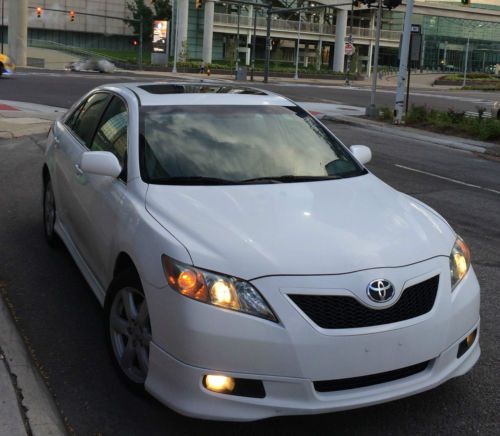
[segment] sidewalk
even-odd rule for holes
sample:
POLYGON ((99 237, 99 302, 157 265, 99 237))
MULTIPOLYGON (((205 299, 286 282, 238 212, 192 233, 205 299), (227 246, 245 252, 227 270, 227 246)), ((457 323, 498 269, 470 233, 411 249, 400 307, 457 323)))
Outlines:
POLYGON ((59 116, 65 113, 67 109, 28 103, 7 101, 5 100, 0 100, 0 139, 11 139, 19 137, 48 132, 51 123, 59 116))

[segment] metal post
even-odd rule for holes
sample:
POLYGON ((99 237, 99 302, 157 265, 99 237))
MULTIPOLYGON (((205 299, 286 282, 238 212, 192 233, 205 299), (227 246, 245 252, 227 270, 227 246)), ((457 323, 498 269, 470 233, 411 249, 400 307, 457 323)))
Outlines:
POLYGON ((376 29, 375 46, 374 61, 372 79, 371 95, 370 102, 370 106, 366 110, 366 114, 371 117, 376 117, 376 109, 375 102, 377 82, 379 50, 381 30, 382 6, 382 0, 379 0, 378 4, 377 17, 376 29))
POLYGON ((179 9, 179 0, 174 0, 175 2, 175 24, 174 39, 175 37, 174 46, 174 59, 173 64, 172 73, 177 73, 177 67, 178 45, 178 31, 179 9))
POLYGON ((237 11, 237 34, 235 47, 235 51, 236 59, 235 57, 236 74, 237 74, 239 67, 239 53, 240 33, 240 17, 241 7, 242 6, 238 5, 237 11))
POLYGON ((272 3, 269 3, 267 10, 267 21, 266 38, 265 57, 264 74, 264 78, 263 82, 268 84, 269 74, 270 52, 270 43, 271 25, 272 7, 272 3))
MULTIPOLYGON (((348 40, 351 45, 353 41, 353 20, 354 4, 354 0, 352 0, 351 2, 351 6, 350 27, 350 32, 348 40)), ((348 55, 347 59, 346 70, 345 85, 350 86, 349 74, 350 72, 352 55, 348 55)))
POLYGON ((410 41, 408 57, 407 70, 407 81, 406 96, 406 100, 405 113, 408 113, 409 103, 410 84, 411 70, 411 59, 412 43, 412 39, 413 39, 410 35, 410 41))
POLYGON ((404 104, 404 96, 408 70, 408 62, 410 49, 412 18, 414 0, 407 0, 405 17, 404 22, 403 35, 401 45, 401 52, 397 87, 394 110, 394 118, 393 122, 397 124, 401 123, 402 119, 404 104))
POLYGON ((299 10, 299 19, 297 45, 296 55, 295 64, 295 72, 294 79, 298 79, 298 68, 300 51, 301 29, 301 18, 302 14, 299 10))
POLYGON ((139 51, 138 66, 139 70, 143 70, 143 17, 140 18, 139 43, 139 51))
POLYGON ((2 0, 1 9, 1 44, 0 53, 3 53, 4 51, 4 0, 2 0))
POLYGON ((255 80, 254 79, 255 60, 256 54, 256 33, 257 13, 257 9, 255 6, 253 9, 254 14, 253 25, 253 32, 252 49, 251 70, 251 81, 255 80))
POLYGON ((467 39, 465 56, 464 75, 462 87, 464 87, 466 86, 466 82, 468 63, 468 59, 469 45, 470 35, 468 35, 467 39))

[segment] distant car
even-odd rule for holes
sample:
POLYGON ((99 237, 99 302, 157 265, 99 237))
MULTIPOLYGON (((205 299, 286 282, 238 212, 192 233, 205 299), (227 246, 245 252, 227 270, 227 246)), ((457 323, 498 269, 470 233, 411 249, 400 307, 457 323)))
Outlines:
POLYGON ((15 64, 12 59, 8 56, 4 54, 0 53, 0 76, 4 75, 2 74, 8 75, 13 74, 15 70, 15 64))
POLYGON ((103 73, 111 73, 116 70, 116 66, 111 62, 105 59, 82 59, 72 62, 66 66, 66 69, 70 71, 97 71, 103 73))
POLYGON ((495 119, 500 120, 500 101, 496 101, 493 105, 491 110, 492 118, 495 119))
MULTIPOLYGON (((280 415, 322 413, 372 405, 423 392, 469 371, 479 359, 480 288, 471 264, 469 248, 440 215, 422 202, 388 186, 363 166, 371 160, 371 149, 362 145, 344 146, 322 123, 289 99, 264 90, 215 84, 130 83, 101 86, 88 93, 53 125, 48 137, 43 174, 43 215, 46 240, 52 244, 62 239, 105 311, 105 337, 118 373, 136 392, 145 390, 178 412, 200 418, 247 421, 280 415)), ((457 389, 466 400, 469 392, 465 382, 457 389)), ((391 417, 391 404, 378 411, 391 417)))

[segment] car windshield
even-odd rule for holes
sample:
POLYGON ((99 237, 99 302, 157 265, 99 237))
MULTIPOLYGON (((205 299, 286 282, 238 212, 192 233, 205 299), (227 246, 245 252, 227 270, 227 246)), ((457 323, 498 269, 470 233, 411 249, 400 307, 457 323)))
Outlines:
POLYGON ((165 106, 143 107, 141 111, 141 171, 144 179, 149 183, 168 184, 210 184, 279 183, 352 177, 366 172, 336 139, 312 117, 300 108, 277 106, 249 106, 193 105, 189 106, 165 106))

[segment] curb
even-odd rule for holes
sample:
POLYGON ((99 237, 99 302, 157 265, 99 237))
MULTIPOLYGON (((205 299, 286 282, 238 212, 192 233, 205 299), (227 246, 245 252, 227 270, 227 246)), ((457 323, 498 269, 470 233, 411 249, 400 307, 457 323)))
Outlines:
POLYGON ((386 124, 364 118, 362 119, 344 115, 336 116, 324 115, 323 120, 333 121, 348 124, 367 129, 371 129, 379 132, 392 134, 403 138, 417 140, 428 143, 445 146, 450 148, 482 154, 496 157, 500 157, 500 145, 458 137, 448 136, 436 133, 430 135, 429 132, 418 129, 407 127, 394 125, 388 126, 386 124))
MULTIPOLYGON (((12 383, 12 388, 17 397, 17 405, 11 400, 9 405, 11 409, 17 408, 19 413, 10 416, 8 422, 2 422, 0 428, 12 429, 8 425, 15 425, 17 420, 21 419, 24 424, 24 434, 36 436, 42 436, 49 435, 53 436, 66 435, 67 433, 63 420, 52 396, 35 366, 23 341, 13 318, 2 296, 0 296, 0 347, 2 351, 6 369, 10 376, 12 383)), ((0 291, 5 286, 0 282, 0 291)), ((18 425, 17 430, 21 431, 18 425)), ((2 392, 3 397, 6 392, 2 392)))

